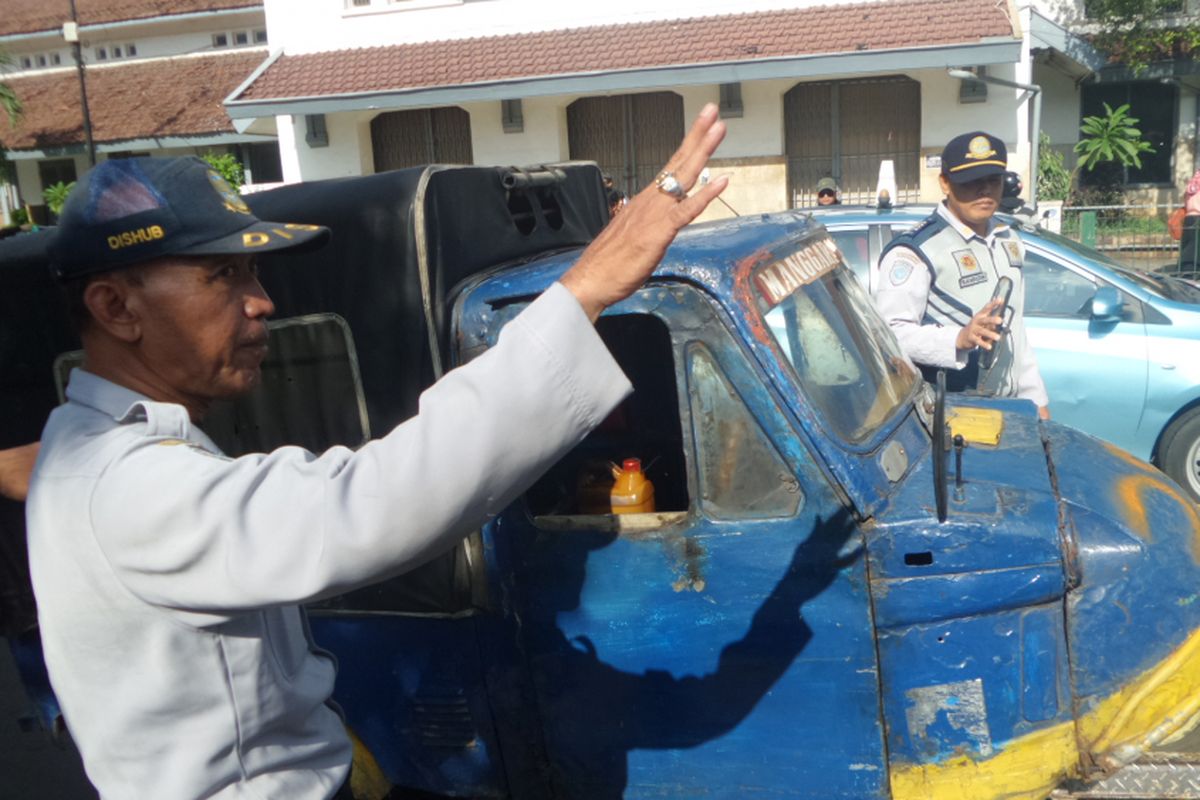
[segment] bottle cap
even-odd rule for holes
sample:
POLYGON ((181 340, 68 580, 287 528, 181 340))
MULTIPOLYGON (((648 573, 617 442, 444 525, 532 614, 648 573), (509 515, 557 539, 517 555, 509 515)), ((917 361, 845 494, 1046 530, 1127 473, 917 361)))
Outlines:
POLYGON ((623 471, 628 472, 640 472, 642 469, 641 461, 637 458, 630 458, 623 461, 623 471))

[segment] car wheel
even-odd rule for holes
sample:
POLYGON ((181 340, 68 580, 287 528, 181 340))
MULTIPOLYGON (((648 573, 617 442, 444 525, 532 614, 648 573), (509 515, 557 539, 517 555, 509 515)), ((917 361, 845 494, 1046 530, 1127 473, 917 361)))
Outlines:
POLYGON ((1180 416, 1169 425, 1163 436, 1156 461, 1159 468, 1183 487, 1194 501, 1200 502, 1200 409, 1193 409, 1180 416))

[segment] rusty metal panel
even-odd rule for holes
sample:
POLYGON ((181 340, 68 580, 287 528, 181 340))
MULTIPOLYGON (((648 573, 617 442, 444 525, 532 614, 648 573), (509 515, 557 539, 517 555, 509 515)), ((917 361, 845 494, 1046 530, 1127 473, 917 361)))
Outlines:
POLYGON ((407 110, 380 114, 371 121, 371 133, 375 172, 380 172, 433 163, 452 164, 473 164, 469 113, 458 107, 439 108, 407 110))
POLYGON ((918 200, 921 105, 920 84, 906 77, 897 76, 862 80, 826 81, 797 84, 785 96, 785 148, 788 159, 789 195, 795 208, 816 205, 815 186, 820 177, 831 176, 839 183, 842 203, 857 204, 873 200, 881 159, 892 159, 895 165, 898 196, 896 202, 912 202, 918 200))

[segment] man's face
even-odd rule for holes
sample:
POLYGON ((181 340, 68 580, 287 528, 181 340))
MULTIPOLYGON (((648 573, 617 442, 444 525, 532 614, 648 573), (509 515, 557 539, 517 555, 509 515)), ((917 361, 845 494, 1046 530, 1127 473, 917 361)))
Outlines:
POLYGON ((129 301, 136 304, 141 323, 140 358, 166 386, 203 408, 213 400, 238 396, 251 390, 259 381, 261 364, 267 353, 267 319, 275 309, 257 278, 257 266, 250 255, 194 257, 170 257, 155 261, 134 273, 129 301))
POLYGON ((836 198, 836 193, 831 190, 821 190, 817 196, 817 204, 823 206, 835 204, 836 198))
POLYGON ((941 185, 950 211, 964 223, 980 232, 985 232, 988 222, 998 209, 1003 190, 1003 174, 995 174, 964 183, 951 183, 944 175, 940 176, 941 185))

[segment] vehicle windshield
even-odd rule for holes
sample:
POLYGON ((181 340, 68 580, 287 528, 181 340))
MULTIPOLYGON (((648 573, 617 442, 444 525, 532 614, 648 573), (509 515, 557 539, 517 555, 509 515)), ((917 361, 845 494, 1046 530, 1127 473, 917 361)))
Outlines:
POLYGON ((796 249, 757 269, 751 276, 760 310, 782 354, 792 368, 802 392, 833 432, 852 443, 870 437, 910 396, 921 379, 904 356, 890 329, 882 322, 858 280, 843 263, 832 239, 824 235, 803 241, 796 249))
POLYGON ((1139 270, 1128 267, 1102 252, 1058 234, 1039 228, 1036 232, 1036 237, 1049 242, 1075 256, 1079 256, 1098 263, 1112 270, 1131 282, 1160 297, 1182 303, 1200 304, 1200 290, 1193 284, 1174 276, 1139 270))

